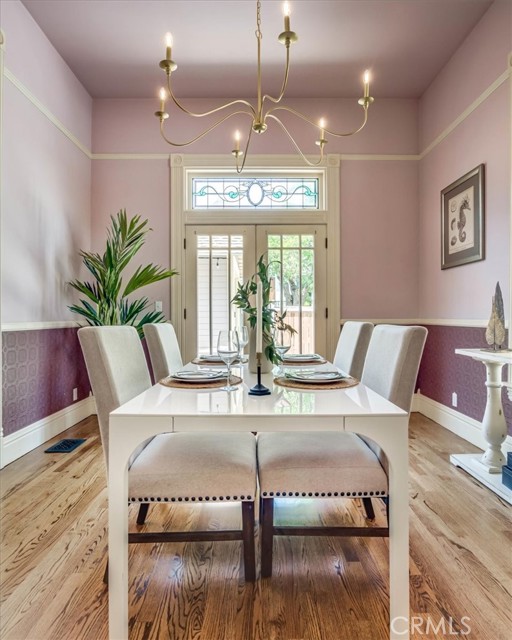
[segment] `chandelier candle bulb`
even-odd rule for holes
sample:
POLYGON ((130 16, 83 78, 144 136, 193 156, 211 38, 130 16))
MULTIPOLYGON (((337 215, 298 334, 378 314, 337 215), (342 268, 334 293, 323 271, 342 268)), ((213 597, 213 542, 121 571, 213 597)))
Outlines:
POLYGON ((325 119, 323 118, 322 117, 319 121, 319 126, 321 130, 320 135, 320 139, 322 140, 324 139, 325 131, 324 132, 325 126, 325 119))
POLYGON ((284 18, 284 30, 285 32, 290 31, 290 6, 289 2, 284 2, 283 8, 284 18))
POLYGON ((169 63, 170 62, 172 58, 171 57, 173 42, 173 38, 171 33, 167 33, 165 37, 166 47, 166 59, 169 63))
POLYGON ((370 74, 368 69, 364 73, 364 97, 367 98, 369 97, 369 86, 370 74))
POLYGON ((262 315, 263 302, 262 287, 262 283, 258 281, 257 285, 256 304, 256 353, 261 355, 262 351, 263 336, 262 315))
POLYGON ((160 102, 160 111, 163 112, 165 111, 165 107, 166 93, 165 89, 162 87, 159 92, 160 102))

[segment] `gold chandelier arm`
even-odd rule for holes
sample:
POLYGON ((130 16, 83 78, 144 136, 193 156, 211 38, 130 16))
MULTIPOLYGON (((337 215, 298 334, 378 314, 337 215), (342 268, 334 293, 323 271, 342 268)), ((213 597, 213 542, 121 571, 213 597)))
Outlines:
POLYGON ((274 120, 278 123, 289 138, 304 161, 310 166, 317 166, 321 164, 323 160, 323 145, 320 145, 320 156, 318 162, 312 162, 306 157, 293 137, 282 122, 277 116, 268 113, 267 117, 274 120))
POLYGON ((167 86, 170 97, 176 106, 182 111, 188 115, 194 117, 201 117, 208 116, 225 109, 237 104, 242 104, 248 107, 252 113, 253 119, 256 115, 256 112, 252 104, 246 100, 238 99, 222 105, 214 109, 204 112, 198 113, 190 111, 180 103, 173 93, 171 86, 171 74, 168 74, 167 86))
POLYGON ((235 156, 236 160, 236 170, 238 174, 242 173, 245 166, 251 139, 253 131, 252 126, 249 128, 249 132, 243 156, 242 164, 240 166, 239 163, 239 156, 237 155, 235 156))
POLYGON ((288 79, 289 75, 290 59, 290 48, 288 44, 286 47, 286 61, 284 77, 281 90, 278 98, 275 98, 267 94, 263 95, 262 104, 267 99, 271 101, 276 104, 280 102, 283 97, 287 87, 288 79))
POLYGON ((331 135, 335 137, 349 137, 361 131, 367 123, 368 115, 368 106, 363 105, 364 113, 364 118, 362 124, 356 129, 350 132, 340 133, 332 131, 326 128, 322 128, 319 124, 311 120, 307 117, 293 108, 284 106, 279 106, 269 109, 265 117, 266 118, 271 116, 269 115, 275 111, 282 110, 289 112, 300 118, 319 130, 323 130, 325 134, 331 135))
POLYGON ((164 132, 164 118, 160 117, 160 132, 164 140, 169 144, 173 146, 180 147, 188 146, 189 145, 204 137, 205 136, 221 124, 230 118, 235 115, 242 114, 250 116, 252 118, 251 114, 248 112, 243 110, 239 110, 230 113, 223 117, 197 136, 186 142, 178 143, 180 142, 174 142, 167 138, 164 132))

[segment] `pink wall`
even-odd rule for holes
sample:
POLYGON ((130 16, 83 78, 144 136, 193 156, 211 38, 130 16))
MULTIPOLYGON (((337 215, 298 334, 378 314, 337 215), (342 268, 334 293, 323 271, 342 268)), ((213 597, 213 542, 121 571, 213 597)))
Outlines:
MULTIPOLYGON (((90 216, 91 160, 53 124, 6 78, 4 82, 3 119, 2 259, 2 323, 55 321, 73 317, 66 307, 71 301, 71 290, 65 283, 80 274, 79 249, 90 247, 90 216)), ((6 39, 5 66, 40 100, 88 147, 90 143, 91 121, 91 101, 20 2, 2 3, 2 26, 6 39)))
MULTIPOLYGON (((504 297, 505 309, 509 309, 509 298, 511 151, 510 80, 505 82, 497 89, 419 163, 419 230, 421 241, 419 245, 419 318, 483 319, 489 317, 491 300, 496 282, 500 282, 504 297), (486 238, 486 257, 483 261, 440 271, 440 191, 480 163, 485 163, 486 196, 485 200, 486 238)), ((507 63, 507 54, 512 45, 512 3, 494 3, 420 101, 420 128, 423 133, 422 145, 427 145, 501 74, 507 63)))
MULTIPOLYGON (((175 266, 170 264, 169 184, 169 175, 168 160, 97 160, 93 162, 92 175, 93 188, 92 205, 92 250, 103 251, 105 242, 105 231, 110 222, 110 216, 115 214, 124 207, 130 215, 139 215, 143 218, 147 218, 153 231, 150 232, 146 243, 137 256, 137 264, 157 263, 164 267, 175 266)), ((137 297, 148 296, 150 300, 160 300, 164 302, 163 311, 167 318, 170 314, 169 301, 169 281, 162 281, 143 289, 137 297)))
POLYGON ((417 255, 418 245, 417 222, 417 163, 405 161, 341 161, 341 314, 343 318, 415 318, 417 311, 417 255))

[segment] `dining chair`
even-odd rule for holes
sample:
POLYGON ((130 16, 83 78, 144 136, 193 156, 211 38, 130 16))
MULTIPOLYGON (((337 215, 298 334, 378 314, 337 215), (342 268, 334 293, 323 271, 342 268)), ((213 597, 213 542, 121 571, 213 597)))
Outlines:
MULTIPOLYGON (((254 436, 249 433, 235 433, 179 432, 160 434, 139 446, 131 456, 129 468, 129 503, 140 505, 137 521, 138 526, 145 523, 149 505, 159 503, 240 502, 242 514, 242 528, 234 530, 139 532, 129 533, 128 541, 132 543, 150 543, 196 541, 242 540, 245 581, 255 581, 254 516, 254 498, 256 491, 256 449, 254 436)), ((150 376, 141 342, 136 329, 130 326, 81 327, 78 333, 96 403, 102 443, 108 470, 109 413, 151 386, 150 376)))
POLYGON ((371 322, 346 321, 341 329, 333 362, 334 365, 345 373, 359 380, 361 379, 365 359, 374 326, 371 322))
POLYGON ((173 325, 169 323, 148 323, 143 326, 147 346, 150 357, 155 383, 168 376, 172 373, 182 368, 183 364, 182 358, 176 334, 173 325))
MULTIPOLYGON (((342 432, 261 432, 257 439, 258 472, 260 488, 261 556, 261 575, 268 578, 272 573, 273 539, 275 535, 389 536, 389 526, 381 527, 330 526, 322 527, 274 526, 274 498, 368 498, 386 498, 389 510, 387 462, 377 444, 354 433, 342 432)), ((413 326, 378 325, 372 333, 361 378, 364 384, 409 413, 427 330, 423 327, 413 326)))

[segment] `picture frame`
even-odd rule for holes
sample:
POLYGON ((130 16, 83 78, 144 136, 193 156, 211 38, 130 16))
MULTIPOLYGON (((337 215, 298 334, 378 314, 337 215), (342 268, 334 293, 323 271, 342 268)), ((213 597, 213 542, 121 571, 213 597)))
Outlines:
POLYGON ((441 191, 441 269, 446 269, 485 259, 485 224, 484 207, 485 203, 484 182, 484 164, 480 164, 441 191))

